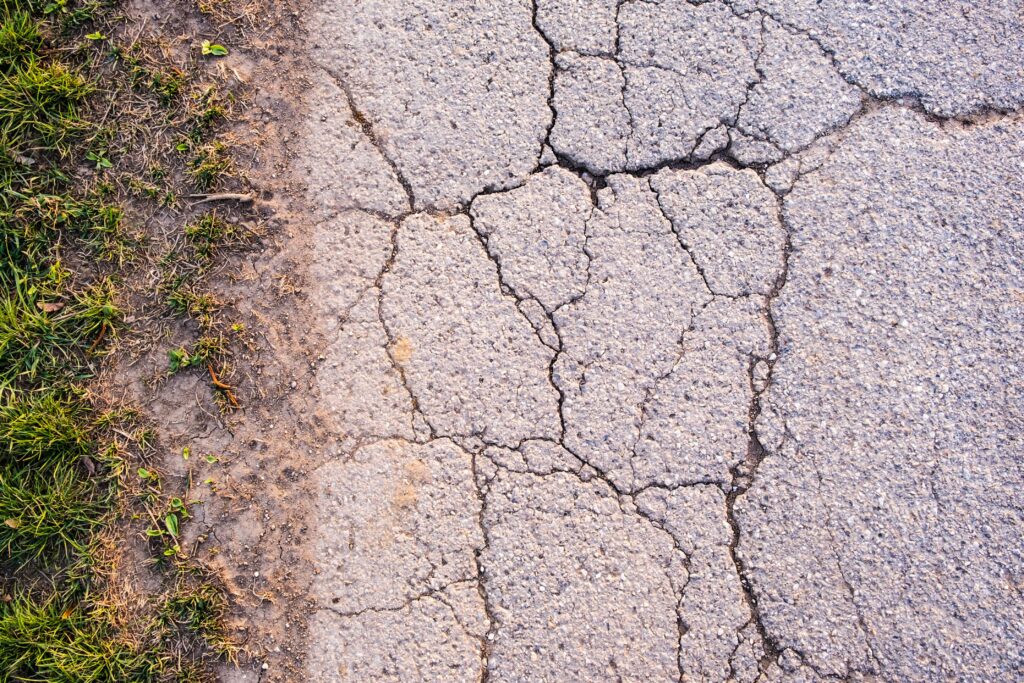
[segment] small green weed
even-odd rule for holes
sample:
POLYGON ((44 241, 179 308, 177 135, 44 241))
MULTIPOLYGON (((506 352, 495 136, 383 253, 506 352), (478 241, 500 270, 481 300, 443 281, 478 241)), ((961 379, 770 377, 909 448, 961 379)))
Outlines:
POLYGON ((236 242, 240 234, 238 226, 228 222, 219 217, 215 211, 211 211, 193 223, 187 224, 184 231, 187 238, 198 256, 204 259, 210 258, 219 245, 236 242))
POLYGON ((202 336, 192 348, 180 347, 168 351, 169 363, 169 373, 174 374, 187 368, 204 366, 212 361, 221 359, 227 352, 226 342, 222 336, 202 336))
POLYGON ((230 171, 232 163, 223 143, 219 142, 203 144, 196 151, 188 169, 188 173, 199 191, 204 192, 213 188, 223 176, 230 171))
POLYGON ((208 40, 203 40, 201 44, 201 53, 205 56, 226 56, 228 53, 228 49, 220 44, 212 43, 208 40))

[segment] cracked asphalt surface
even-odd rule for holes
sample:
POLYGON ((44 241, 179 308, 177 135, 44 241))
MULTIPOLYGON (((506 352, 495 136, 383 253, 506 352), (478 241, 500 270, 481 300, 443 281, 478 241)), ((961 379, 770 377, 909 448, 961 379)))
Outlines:
POLYGON ((325 0, 312 21, 313 80, 304 166, 320 244, 315 265, 323 323, 331 341, 317 379, 338 443, 334 459, 321 468, 309 673, 312 681, 1024 681, 1024 367, 1024 12, 1018 0, 967 1, 685 0, 325 0))

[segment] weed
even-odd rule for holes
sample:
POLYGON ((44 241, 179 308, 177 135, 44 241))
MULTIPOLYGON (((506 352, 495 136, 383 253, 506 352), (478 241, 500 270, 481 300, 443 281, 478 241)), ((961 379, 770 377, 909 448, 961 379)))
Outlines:
POLYGON ((204 259, 210 258, 218 245, 236 241, 240 233, 237 226, 224 220, 217 215, 215 211, 211 211, 196 221, 187 225, 184 231, 187 238, 198 256, 204 259))
POLYGON ((221 142, 213 142, 201 146, 197 149, 188 169, 188 173, 193 180, 198 190, 204 192, 214 187, 217 183, 231 169, 231 160, 226 151, 226 147, 221 142))
POLYGON ((201 46, 201 53, 205 56, 226 56, 228 53, 228 49, 222 45, 214 43, 208 40, 203 40, 201 46))
POLYGON ((179 347, 168 351, 169 367, 169 373, 174 374, 182 370, 198 364, 198 360, 193 358, 185 347, 179 347))
POLYGON ((151 514, 154 523, 145 531, 145 535, 159 551, 162 559, 185 559, 185 554, 181 548, 179 540, 182 522, 191 516, 183 500, 179 497, 172 497, 167 502, 166 509, 160 518, 151 514))
POLYGON ((169 373, 174 374, 184 369, 195 367, 204 367, 212 361, 218 360, 226 354, 227 350, 226 343, 223 337, 217 336, 202 336, 191 349, 184 347, 179 347, 168 352, 169 362, 169 373))
POLYGON ((103 170, 112 168, 113 164, 107 156, 107 150, 103 149, 95 151, 88 151, 86 154, 86 159, 95 163, 95 170, 103 170))

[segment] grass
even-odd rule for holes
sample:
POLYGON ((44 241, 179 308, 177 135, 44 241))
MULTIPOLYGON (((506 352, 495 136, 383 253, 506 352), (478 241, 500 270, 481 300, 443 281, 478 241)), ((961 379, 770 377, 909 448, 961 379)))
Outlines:
POLYGON ((101 280, 81 290, 68 293, 69 301, 62 301, 59 296, 49 296, 29 278, 16 277, 11 292, 0 296, 0 390, 18 385, 32 385, 44 380, 50 383, 80 374, 82 356, 93 353, 106 332, 115 329, 120 313, 113 299, 113 287, 110 280, 101 280))
POLYGON ((3 520, 0 530, 0 547, 11 561, 17 564, 36 562, 46 566, 60 565, 75 555, 88 552, 87 543, 91 534, 104 520, 109 503, 100 493, 102 485, 84 476, 74 465, 63 465, 38 471, 27 468, 6 468, 0 475, 0 516, 3 520))
MULTIPOLYGON (((231 173, 230 150, 214 136, 216 123, 228 114, 228 105, 210 84, 193 84, 192 75, 141 40, 117 45, 122 27, 105 8, 112 3, 84 0, 0 0, 0 681, 52 682, 207 681, 209 658, 235 653, 223 626, 227 605, 222 589, 177 545, 189 512, 183 499, 166 493, 153 464, 137 465, 152 452, 154 436, 131 408, 102 409, 88 384, 109 343, 127 330, 120 289, 125 270, 146 247, 138 234, 131 234, 122 204, 131 197, 167 209, 182 192, 207 191, 231 173), (124 544, 124 533, 137 534, 162 569, 159 590, 142 597, 143 611, 128 620, 114 590, 118 564, 108 557, 124 544), (126 527, 133 518, 162 522, 155 535, 141 524, 126 527)), ((210 363, 226 354, 223 339, 214 333, 218 301, 195 287, 220 246, 236 242, 239 234, 234 226, 212 213, 182 227, 181 238, 188 248, 176 269, 183 271, 174 288, 154 297, 178 313, 202 320, 204 333, 188 352, 189 364, 210 363)))
POLYGON ((24 64, 0 75, 0 145, 25 152, 32 151, 24 143, 30 140, 45 147, 67 153, 68 137, 85 129, 78 115, 78 106, 92 91, 92 87, 80 73, 58 61, 43 63, 30 57, 24 64))
POLYGON ((222 178, 228 174, 231 168, 231 160, 227 153, 226 147, 221 142, 212 142, 200 146, 196 149, 188 171, 196 186, 200 192, 205 192, 215 187, 222 178))
POLYGON ((236 647, 231 641, 224 638, 222 623, 226 617, 228 605, 223 592, 209 583, 200 581, 190 586, 183 585, 162 604, 158 616, 158 622, 163 627, 180 633, 183 637, 199 641, 214 650, 230 656, 236 647))
POLYGON ((219 217, 215 211, 211 211, 195 221, 186 225, 184 231, 186 238, 192 246, 197 256, 202 259, 210 259, 219 246, 235 243, 241 238, 241 232, 238 226, 232 224, 219 217))
POLYGON ((176 315, 184 315, 204 321, 209 320, 219 307, 218 300, 211 294, 198 291, 186 284, 182 283, 171 290, 167 297, 167 305, 176 315))
POLYGON ((231 659, 237 647, 223 635, 223 622, 228 608, 223 591, 204 576, 182 574, 177 577, 177 585, 159 604, 153 615, 139 623, 130 631, 116 628, 117 619, 111 615, 106 604, 87 607, 54 597, 41 602, 22 594, 0 605, 0 680, 48 683, 72 683, 108 681, 121 683, 170 680, 181 681, 203 681, 211 679, 190 657, 196 649, 211 650, 231 659), (175 643, 172 649, 165 643, 175 643))
POLYGON ((18 564, 33 562, 48 565, 60 564, 77 554, 85 553, 90 533, 102 523, 109 504, 112 488, 103 478, 89 476, 90 466, 95 473, 95 445, 89 423, 90 415, 82 396, 75 395, 63 396, 53 393, 9 393, 0 403, 0 442, 7 447, 0 455, 0 548, 11 562, 18 564))
POLYGON ((54 683, 78 683, 84 681, 148 681, 159 680, 161 673, 167 666, 166 658, 153 655, 120 636, 104 617, 75 605, 65 605, 57 597, 38 603, 23 593, 0 607, 0 674, 7 680, 54 683))
POLYGON ((34 55, 42 48, 43 42, 39 25, 28 12, 20 11, 15 11, 8 16, 6 20, 0 28, 0 64, 5 73, 11 73, 24 68, 34 55))

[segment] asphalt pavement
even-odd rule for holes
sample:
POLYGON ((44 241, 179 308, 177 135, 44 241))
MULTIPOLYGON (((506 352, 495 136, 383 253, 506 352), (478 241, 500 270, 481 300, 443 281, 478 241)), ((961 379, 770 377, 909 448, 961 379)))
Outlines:
POLYGON ((316 598, 308 661, 310 681, 1024 681, 1024 13, 1020 1, 642 0, 323 0, 310 21, 310 112, 302 165, 319 242, 315 265, 324 324, 332 341, 319 370, 318 388, 341 446, 319 471, 316 598))

